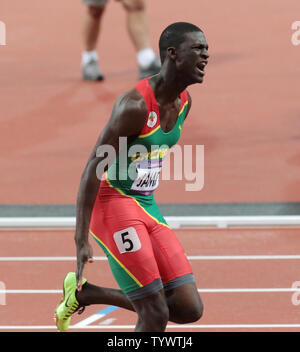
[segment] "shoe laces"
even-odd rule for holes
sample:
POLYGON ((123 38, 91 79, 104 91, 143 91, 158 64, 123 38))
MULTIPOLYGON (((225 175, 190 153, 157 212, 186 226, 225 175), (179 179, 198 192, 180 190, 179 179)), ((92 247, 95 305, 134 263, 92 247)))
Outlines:
POLYGON ((77 313, 79 315, 80 315, 84 312, 85 308, 85 306, 82 306, 78 308, 77 313))

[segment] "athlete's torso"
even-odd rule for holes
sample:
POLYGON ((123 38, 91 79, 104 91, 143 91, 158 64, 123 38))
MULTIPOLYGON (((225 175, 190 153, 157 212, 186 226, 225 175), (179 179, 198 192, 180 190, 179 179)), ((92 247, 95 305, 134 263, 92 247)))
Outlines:
MULTIPOLYGON (((114 162, 107 171, 105 177, 109 186, 117 189, 126 195, 130 195, 139 199, 149 200, 152 196, 159 183, 159 176, 164 158, 170 148, 177 143, 180 137, 183 123, 187 112, 188 104, 188 96, 186 90, 181 93, 180 98, 180 109, 175 123, 169 116, 161 122, 160 117, 160 111, 168 115, 168 112, 161 108, 160 110, 152 89, 149 83, 149 78, 139 82, 136 86, 137 90, 143 97, 147 107, 147 119, 138 137, 134 140, 127 144, 127 140, 123 139, 122 143, 123 147, 120 151, 114 162)), ((169 115, 172 115, 173 110, 169 115)))

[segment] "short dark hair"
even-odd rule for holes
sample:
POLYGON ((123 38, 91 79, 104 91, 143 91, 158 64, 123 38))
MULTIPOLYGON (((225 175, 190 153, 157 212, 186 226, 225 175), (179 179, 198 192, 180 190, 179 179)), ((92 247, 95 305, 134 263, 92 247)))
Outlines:
POLYGON ((195 32, 199 31, 202 32, 200 28, 193 24, 186 22, 176 22, 172 24, 165 28, 160 37, 159 42, 159 47, 161 62, 162 62, 162 64, 166 57, 168 47, 173 47, 177 48, 183 40, 186 33, 195 32))

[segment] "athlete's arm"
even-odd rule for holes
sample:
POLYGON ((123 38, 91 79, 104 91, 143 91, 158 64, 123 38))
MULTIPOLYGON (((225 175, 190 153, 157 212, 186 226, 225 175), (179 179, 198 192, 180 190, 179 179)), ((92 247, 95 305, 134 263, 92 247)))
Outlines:
MULTIPOLYGON (((97 157, 97 151, 101 146, 108 145, 114 148, 116 156, 119 151, 119 137, 126 137, 134 139, 140 134, 146 120, 147 114, 147 109, 143 97, 134 89, 120 96, 115 104, 108 122, 101 133, 87 163, 82 175, 77 197, 76 210, 76 218, 75 239, 77 254, 77 269, 76 273, 78 289, 81 290, 81 282, 84 264, 88 261, 92 261, 92 250, 89 244, 88 239, 90 221, 93 208, 100 184, 101 176, 103 175, 96 174, 97 165, 103 160, 107 160, 106 156, 101 157, 97 157)), ((108 169, 113 160, 109 160, 110 163, 104 169, 108 169)))

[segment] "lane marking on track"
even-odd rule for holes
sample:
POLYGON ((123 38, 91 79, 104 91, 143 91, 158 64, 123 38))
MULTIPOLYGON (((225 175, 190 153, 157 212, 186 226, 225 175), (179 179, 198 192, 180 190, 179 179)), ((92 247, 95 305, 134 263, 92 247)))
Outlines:
POLYGON ((198 289, 198 292, 203 293, 256 293, 275 292, 300 292, 300 289, 294 288, 230 288, 212 289, 208 288, 210 289, 198 289))
MULTIPOLYGON (((241 328, 248 329, 279 328, 300 328, 300 324, 208 324, 210 325, 205 324, 201 325, 197 324, 193 325, 185 324, 187 325, 168 325, 166 329, 243 329, 241 328)), ((125 330, 130 329, 134 329, 136 325, 90 325, 78 328, 74 324, 68 328, 71 329, 77 329, 81 330, 88 329, 97 329, 101 331, 103 329, 110 330, 123 329, 125 330)), ((0 326, 0 330, 48 330, 53 329, 57 330, 57 327, 54 325, 32 325, 28 326, 24 325, 16 325, 8 326, 0 326)))
POLYGON ((116 310, 120 308, 119 307, 113 306, 108 306, 108 307, 96 313, 81 321, 74 325, 73 324, 73 328, 82 327, 88 326, 89 325, 99 320, 116 310))
MULTIPOLYGON (((74 256, 42 256, 28 256, 18 257, 11 256, 13 257, 0 257, 0 261, 76 261, 76 257, 74 256)), ((94 261, 107 261, 107 257, 102 256, 100 257, 93 257, 94 261)))
POLYGON ((13 294, 62 294, 63 292, 63 290, 59 289, 8 289, 4 291, 2 291, 0 289, 0 293, 13 294))
MULTIPOLYGON (((298 228, 300 225, 300 215, 275 215, 267 216, 263 215, 261 216, 165 216, 165 219, 171 228, 176 229, 188 227, 205 228, 209 227, 214 228, 246 227, 272 227, 276 226, 281 227, 293 227, 298 228)), ((70 229, 75 229, 76 217, 0 217, 0 230, 15 229, 53 229, 57 230, 70 229)))
MULTIPOLYGON (((300 260, 300 255, 204 255, 196 256, 192 255, 187 257, 190 260, 249 260, 300 260)), ((77 261, 75 256, 32 256, 21 256, 23 257, 15 256, 9 257, 0 257, 0 261, 9 261, 7 262, 16 261, 73 261, 77 261)), ((107 258, 104 256, 97 256, 92 258, 96 261, 107 261, 107 258)))
MULTIPOLYGON (((279 292, 277 293, 284 292, 300 292, 300 288, 289 287, 291 288, 206 288, 198 289, 198 292, 203 293, 250 293, 279 292)), ((62 294, 63 290, 59 289, 8 289, 6 290, 0 290, 0 293, 13 294, 62 294)), ((101 314, 101 311, 95 314, 101 314)))
POLYGON ((118 319, 115 318, 109 318, 101 322, 99 322, 99 325, 111 325, 111 324, 118 319))

